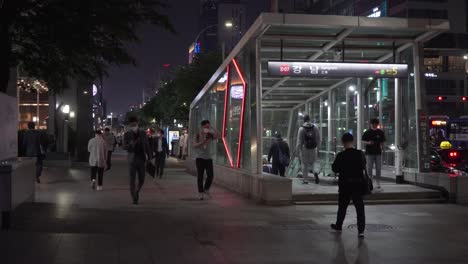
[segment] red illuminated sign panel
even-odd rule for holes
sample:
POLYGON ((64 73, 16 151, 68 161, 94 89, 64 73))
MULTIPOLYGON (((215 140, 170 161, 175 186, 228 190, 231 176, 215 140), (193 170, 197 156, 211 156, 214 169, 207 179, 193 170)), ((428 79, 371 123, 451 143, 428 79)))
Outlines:
POLYGON ((225 92, 225 101, 224 106, 223 125, 222 140, 229 162, 232 167, 240 168, 241 162, 241 158, 243 143, 244 124, 245 114, 245 109, 247 89, 247 85, 244 78, 241 70, 236 60, 233 58, 232 63, 241 81, 241 85, 233 85, 231 88, 231 64, 228 65, 227 70, 227 76, 225 92), (227 124, 229 108, 229 98, 232 93, 240 96, 235 96, 230 98, 239 100, 242 99, 240 113, 240 125, 239 129, 237 154, 236 165, 234 163, 231 151, 228 146, 227 137, 228 124, 227 124))

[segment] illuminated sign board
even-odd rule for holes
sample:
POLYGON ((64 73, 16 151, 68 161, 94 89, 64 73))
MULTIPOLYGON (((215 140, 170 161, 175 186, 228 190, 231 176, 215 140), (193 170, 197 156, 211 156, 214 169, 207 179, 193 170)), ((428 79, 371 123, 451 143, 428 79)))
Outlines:
POLYGON ((268 63, 268 72, 270 76, 286 76, 309 77, 349 77, 366 78, 370 77, 381 78, 398 78, 407 77, 408 65, 406 64, 359 63, 346 63, 324 62, 292 62, 270 61, 268 63))
POLYGON ((232 85, 230 91, 230 95, 232 99, 243 99, 244 95, 244 89, 243 85, 232 85))
POLYGON ((366 17, 381 17, 382 13, 382 11, 378 8, 380 7, 376 7, 371 11, 373 12, 366 17))

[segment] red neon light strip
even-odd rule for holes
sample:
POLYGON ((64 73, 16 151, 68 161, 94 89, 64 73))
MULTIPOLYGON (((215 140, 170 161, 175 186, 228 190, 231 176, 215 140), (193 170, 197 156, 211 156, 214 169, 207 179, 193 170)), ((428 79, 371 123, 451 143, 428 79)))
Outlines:
POLYGON ((244 122, 245 106, 247 94, 246 93, 246 83, 238 65, 235 59, 233 59, 233 63, 240 77, 243 84, 244 89, 244 93, 242 101, 241 114, 240 126, 239 137, 238 151, 237 160, 237 168, 240 168, 240 163, 242 147, 243 135, 244 122))
POLYGON ((225 139, 223 136, 222 140, 226 151, 226 153, 228 157, 229 163, 230 161, 230 166, 233 167, 234 167, 232 158, 229 149, 228 151, 228 147, 225 139))
POLYGON ((227 145, 226 138, 226 129, 227 117, 228 97, 229 90, 230 72, 230 65, 228 65, 227 68, 227 76, 225 92, 224 114, 223 119, 223 126, 222 139, 224 147, 230 163, 231 167, 234 167, 232 157, 230 153, 229 149, 227 145))

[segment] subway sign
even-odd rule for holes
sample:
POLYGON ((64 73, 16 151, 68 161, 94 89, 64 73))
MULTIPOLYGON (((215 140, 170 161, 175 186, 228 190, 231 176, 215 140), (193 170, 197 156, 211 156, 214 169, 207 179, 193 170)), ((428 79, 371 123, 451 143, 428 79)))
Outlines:
POLYGON ((296 62, 274 61, 268 61, 268 72, 270 76, 313 77, 352 77, 365 78, 369 77, 382 78, 398 78, 407 77, 408 65, 406 64, 391 64, 369 63, 346 63, 324 62, 296 62))

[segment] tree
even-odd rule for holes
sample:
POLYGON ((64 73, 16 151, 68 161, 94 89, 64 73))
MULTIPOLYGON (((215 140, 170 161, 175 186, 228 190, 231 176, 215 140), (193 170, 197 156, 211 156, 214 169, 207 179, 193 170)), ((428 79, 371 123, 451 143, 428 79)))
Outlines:
POLYGON ((167 80, 163 81, 157 93, 142 109, 142 115, 149 119, 156 119, 157 122, 164 125, 168 125, 172 124, 174 119, 184 121, 188 121, 189 116, 190 104, 215 72, 221 61, 221 57, 216 53, 209 53, 202 55, 191 64, 184 65, 178 68, 175 73, 175 77, 171 80, 167 80))
POLYGON ((135 61, 125 48, 128 43, 138 41, 136 30, 137 26, 146 23, 157 25, 174 32, 167 16, 161 14, 161 10, 167 7, 159 0, 3 0, 0 4, 0 58, 2 58, 0 65, 0 92, 5 92, 9 79, 9 69, 20 64, 22 70, 33 76, 46 82, 52 91, 60 91, 67 83, 70 78, 83 78, 94 80, 106 75, 109 66, 128 64, 135 65, 135 61))

